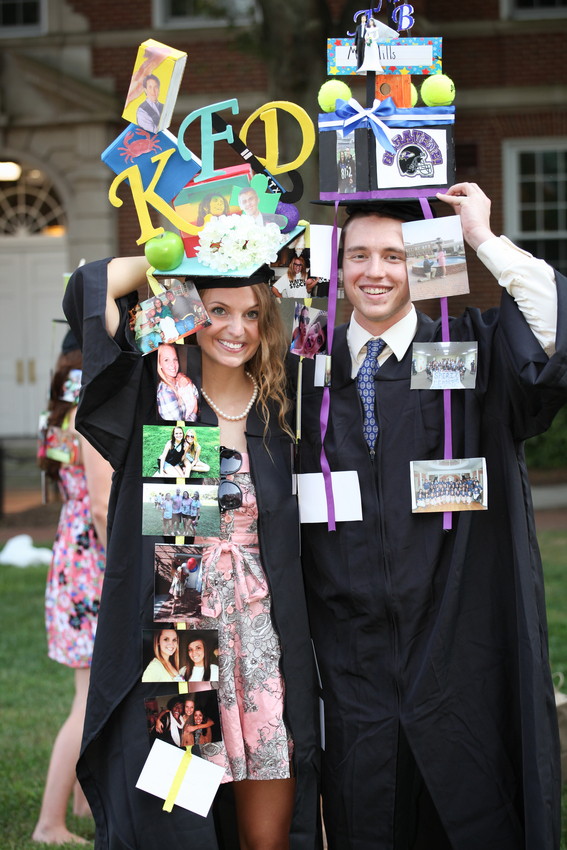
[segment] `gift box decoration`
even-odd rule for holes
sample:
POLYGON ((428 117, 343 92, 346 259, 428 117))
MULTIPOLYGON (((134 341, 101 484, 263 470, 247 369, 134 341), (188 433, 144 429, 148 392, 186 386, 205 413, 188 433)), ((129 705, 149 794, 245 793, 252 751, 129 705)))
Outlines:
POLYGON ((455 182, 454 129, 454 107, 421 107, 409 109, 397 109, 391 97, 381 102, 376 100, 371 109, 364 109, 353 99, 346 101, 338 99, 335 112, 319 115, 320 183, 320 200, 333 201, 434 197, 438 191, 444 191, 455 182))

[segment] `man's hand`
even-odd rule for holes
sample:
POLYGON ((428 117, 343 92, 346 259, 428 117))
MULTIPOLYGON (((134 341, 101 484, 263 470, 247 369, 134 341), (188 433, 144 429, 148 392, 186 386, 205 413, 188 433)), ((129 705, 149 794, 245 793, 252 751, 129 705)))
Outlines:
POLYGON ((491 201, 476 183, 460 183, 451 187, 446 194, 437 193, 437 198, 451 205, 460 216, 464 236, 469 245, 476 251, 481 244, 494 236, 490 228, 490 213, 491 201))

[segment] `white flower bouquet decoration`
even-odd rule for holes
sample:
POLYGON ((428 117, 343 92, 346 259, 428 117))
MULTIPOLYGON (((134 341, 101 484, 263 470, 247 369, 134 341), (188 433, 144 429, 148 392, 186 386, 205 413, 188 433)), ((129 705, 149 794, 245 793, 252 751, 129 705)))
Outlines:
POLYGON ((278 251, 282 243, 281 232, 277 224, 271 222, 261 226, 257 225, 251 216, 231 214, 214 217, 206 222, 199 234, 200 247, 195 249, 201 263, 220 272, 235 271, 276 261, 278 251))

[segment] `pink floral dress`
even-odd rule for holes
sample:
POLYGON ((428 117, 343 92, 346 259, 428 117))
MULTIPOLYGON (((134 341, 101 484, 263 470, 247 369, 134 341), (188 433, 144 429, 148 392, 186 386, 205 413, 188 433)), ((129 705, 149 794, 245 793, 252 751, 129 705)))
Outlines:
POLYGON ((244 453, 241 471, 228 479, 238 483, 243 493, 243 503, 239 509, 222 513, 220 537, 195 539, 205 546, 203 560, 202 616, 197 628, 219 629, 219 700, 223 742, 200 745, 203 757, 225 768, 225 781, 251 779, 265 780, 289 778, 292 743, 283 719, 284 686, 279 667, 281 652, 280 642, 271 620, 271 603, 267 581, 260 561, 257 528, 258 515, 254 488, 249 471, 248 456, 244 453))
POLYGON ((46 588, 46 623, 49 657, 61 663, 74 668, 90 667, 105 566, 105 552, 96 535, 90 512, 90 503, 83 465, 61 466, 59 474, 59 485, 64 501, 60 516, 46 588))

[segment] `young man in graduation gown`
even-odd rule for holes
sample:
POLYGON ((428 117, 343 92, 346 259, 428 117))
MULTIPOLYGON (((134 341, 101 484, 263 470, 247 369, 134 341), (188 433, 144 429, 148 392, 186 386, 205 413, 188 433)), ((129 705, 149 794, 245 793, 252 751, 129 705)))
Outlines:
MULTIPOLYGON (((333 342, 329 421, 324 447, 331 471, 357 470, 364 514, 361 522, 339 522, 333 533, 322 523, 303 526, 303 557, 312 632, 320 673, 325 717, 323 800, 329 850, 481 850, 546 850, 559 847, 560 787, 557 722, 549 665, 542 573, 522 441, 545 430, 567 397, 565 306, 567 279, 489 230, 490 201, 475 184, 459 184, 440 197, 460 212, 465 238, 503 287, 501 306, 483 313, 471 308, 449 324, 451 341, 478 341, 476 388, 452 393, 453 458, 486 457, 489 510, 453 513, 451 531, 443 531, 442 513, 411 514, 410 461, 444 458, 445 423, 442 392, 410 389, 412 343, 441 341, 441 323, 416 312, 410 301, 401 222, 421 217, 419 204, 384 204, 352 214, 343 232, 344 291, 355 309, 349 324, 336 329, 333 342), (357 387, 357 374, 369 355, 375 367, 373 411, 375 423, 366 414, 357 387), (377 428, 367 443, 362 423, 377 428)), ((321 388, 313 387, 313 365, 305 361, 303 371, 301 472, 321 472, 321 388)))

